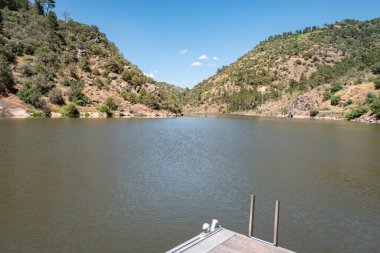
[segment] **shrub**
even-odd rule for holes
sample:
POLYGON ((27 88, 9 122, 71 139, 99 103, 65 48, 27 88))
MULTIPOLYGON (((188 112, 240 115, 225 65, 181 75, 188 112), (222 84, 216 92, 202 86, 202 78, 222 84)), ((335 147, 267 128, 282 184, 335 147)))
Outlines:
POLYGON ((118 106, 114 98, 112 97, 108 97, 106 100, 105 105, 107 105, 111 110, 115 110, 119 107, 118 106))
POLYGON ((0 56, 0 94, 8 94, 8 93, 12 88, 13 90, 14 82, 12 74, 12 73, 5 58, 0 56))
POLYGON ((65 76, 61 82, 62 85, 68 87, 70 87, 72 83, 72 79, 71 81, 69 78, 65 76))
POLYGON ((319 110, 316 108, 312 108, 310 111, 310 117, 314 117, 319 114, 319 110))
POLYGON ((111 109, 105 104, 101 104, 99 107, 99 111, 103 113, 107 113, 106 114, 108 118, 113 116, 113 113, 111 109))
POLYGON ((43 64, 51 67, 55 69, 57 69, 59 66, 59 58, 57 53, 53 52, 50 48, 42 47, 36 50, 35 54, 39 62, 43 64))
POLYGON ((35 67, 34 66, 36 72, 43 76, 45 80, 49 81, 53 81, 55 73, 51 68, 45 65, 41 64, 36 64, 35 67))
POLYGON ((119 60, 114 57, 107 62, 106 67, 107 72, 109 73, 111 72, 119 74, 122 73, 123 69, 123 65, 122 64, 119 60))
POLYGON ((331 99, 332 96, 330 92, 329 91, 325 91, 323 94, 323 101, 327 101, 327 100, 331 99))
POLYGON ((77 80, 79 81, 72 81, 70 88, 68 92, 68 96, 69 100, 80 106, 84 106, 89 103, 89 101, 87 97, 82 93, 84 86, 84 82, 81 80, 77 80))
POLYGON ((73 103, 71 103, 65 107, 64 108, 62 112, 62 115, 65 117, 74 118, 78 118, 80 117, 80 113, 75 104, 73 103))
POLYGON ((142 83, 140 77, 139 77, 136 75, 135 74, 132 78, 132 84, 135 86, 137 86, 141 84, 142 83))
POLYGON ((289 83, 290 88, 292 89, 296 89, 299 85, 299 84, 296 80, 292 79, 291 79, 289 83))
POLYGON ((26 63, 22 65, 20 69, 21 71, 22 76, 25 77, 29 77, 35 75, 35 71, 31 65, 32 64, 26 63))
POLYGON ((68 67, 68 71, 71 77, 76 79, 78 78, 77 73, 77 68, 75 64, 70 64, 68 67))
POLYGON ((39 107, 41 106, 41 102, 40 97, 41 99, 41 94, 39 90, 36 86, 31 84, 30 82, 26 82, 19 90, 17 93, 17 96, 26 103, 29 104, 33 105, 35 107, 39 107))
POLYGON ((338 105, 341 99, 341 97, 339 96, 332 96, 331 99, 331 105, 335 106, 338 105))
POLYGON ((345 115, 345 117, 347 120, 351 120, 359 117, 366 113, 368 111, 367 107, 363 106, 357 109, 353 109, 348 113, 345 115))
POLYGON ((147 91, 143 88, 141 88, 140 93, 140 101, 143 105, 144 104, 153 109, 158 110, 160 109, 160 105, 158 97, 156 96, 152 93, 147 91))
POLYGON ((98 76, 100 75, 100 72, 98 68, 95 68, 92 70, 92 74, 98 76))
POLYGON ((132 77, 132 76, 131 72, 127 69, 125 69, 122 73, 122 79, 127 82, 131 81, 132 77))
POLYGON ((33 108, 29 108, 25 111, 33 117, 35 118, 38 117, 42 117, 42 110, 33 108))
POLYGON ((41 74, 36 74, 38 75, 33 76, 31 81, 32 81, 35 86, 39 89, 42 94, 44 94, 51 90, 55 85, 53 81, 47 80, 45 76, 41 74))
POLYGON ((353 103, 352 99, 348 99, 344 104, 344 108, 345 107, 349 105, 353 104, 353 103))
POLYGON ((372 93, 368 93, 366 97, 366 101, 365 99, 366 104, 370 104, 377 99, 376 95, 375 95, 372 93))
POLYGON ((380 62, 378 62, 374 64, 371 69, 374 75, 375 74, 380 74, 380 62))
POLYGON ((380 89, 380 76, 378 79, 377 77, 374 81, 375 85, 375 89, 380 89))
POLYGON ((380 119, 380 98, 375 99, 370 105, 370 108, 371 110, 375 115, 377 119, 380 119))
POLYGON ((104 84, 100 78, 96 78, 92 81, 92 85, 96 86, 98 89, 102 89, 104 86, 104 84))
POLYGON ((83 57, 79 60, 78 64, 81 69, 86 72, 91 72, 91 70, 89 64, 88 57, 83 57))
POLYGON ((335 93, 341 90, 342 89, 342 85, 340 84, 334 84, 331 89, 331 93, 335 93))
POLYGON ((51 102, 58 105, 63 105, 65 103, 63 98, 62 96, 62 92, 61 90, 57 88, 53 88, 49 93, 49 95, 48 95, 51 102))
POLYGON ((295 64, 300 65, 302 64, 302 61, 298 59, 295 61, 295 64))
POLYGON ((44 99, 42 102, 42 106, 41 106, 43 114, 44 117, 49 118, 51 117, 51 109, 50 107, 44 99))
POLYGON ((125 100, 131 102, 133 104, 135 104, 139 102, 139 98, 138 97, 135 93, 131 92, 121 91, 120 94, 125 100))

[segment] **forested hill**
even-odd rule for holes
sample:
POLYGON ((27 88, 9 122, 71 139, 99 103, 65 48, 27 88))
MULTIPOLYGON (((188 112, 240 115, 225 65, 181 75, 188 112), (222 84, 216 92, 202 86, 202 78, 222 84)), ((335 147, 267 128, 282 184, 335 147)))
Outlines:
MULTIPOLYGON (((22 111, 35 116, 65 116, 76 117, 80 115, 88 117, 117 116, 123 117, 140 116, 158 117, 173 116, 181 112, 181 106, 176 96, 156 85, 155 80, 146 76, 134 65, 123 57, 115 45, 95 26, 82 24, 70 19, 66 12, 63 20, 59 20, 54 10, 55 0, 38 0, 31 4, 28 0, 0 0, 0 108, 16 108, 21 117, 26 115, 22 111)), ((2 112, 12 114, 10 109, 2 112)))
POLYGON ((294 32, 289 32, 270 37, 262 42, 249 52, 230 65, 222 68, 213 76, 195 86, 192 90, 188 91, 185 97, 186 111, 195 112, 249 112, 253 114, 285 116, 340 118, 368 120, 373 121, 380 117, 380 103, 379 99, 380 77, 380 19, 374 19, 369 21, 346 20, 322 27, 310 27, 294 32))

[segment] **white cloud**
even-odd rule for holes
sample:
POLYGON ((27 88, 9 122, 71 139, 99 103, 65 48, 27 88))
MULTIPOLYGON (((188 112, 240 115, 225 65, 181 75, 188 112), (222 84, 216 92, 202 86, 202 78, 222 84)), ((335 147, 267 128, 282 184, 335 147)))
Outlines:
POLYGON ((215 55, 212 59, 216 61, 220 59, 216 56, 215 55))
POLYGON ((145 76, 150 77, 154 79, 155 77, 156 76, 152 73, 144 73, 145 76))
POLYGON ((201 66, 204 64, 200 62, 194 62, 190 65, 193 66, 201 66))
POLYGON ((182 49, 184 50, 180 50, 179 53, 182 54, 186 54, 190 51, 187 49, 182 49))
POLYGON ((198 59, 204 60, 208 59, 208 56, 204 54, 200 56, 199 55, 198 59))
POLYGON ((160 72, 158 70, 154 70, 153 73, 158 74, 160 72))

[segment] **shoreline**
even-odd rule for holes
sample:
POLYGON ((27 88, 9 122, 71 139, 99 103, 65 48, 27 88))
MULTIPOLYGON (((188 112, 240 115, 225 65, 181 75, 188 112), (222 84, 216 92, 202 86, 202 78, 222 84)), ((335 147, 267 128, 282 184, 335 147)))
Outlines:
MULTIPOLYGON (((106 113, 102 113, 97 111, 91 112, 82 111, 80 114, 79 119, 101 119, 114 118, 118 118, 122 119, 123 118, 127 119, 132 118, 143 119, 168 118, 172 118, 181 117, 183 114, 176 114, 165 111, 161 112, 157 111, 147 112, 138 112, 134 114, 132 113, 124 113, 120 111, 114 111, 114 115, 108 118, 106 113)), ((51 112, 51 117, 46 117, 34 116, 30 113, 28 113, 26 109, 20 107, 6 108, 0 108, 0 119, 32 119, 36 118, 57 119, 65 119, 71 117, 64 117, 61 113, 57 112, 51 112)))
POLYGON ((183 112, 184 116, 195 115, 205 115, 226 116, 230 115, 243 116, 252 116, 268 118, 285 118, 290 119, 295 118, 293 119, 315 120, 325 120, 338 121, 355 122, 359 123, 376 124, 380 124, 380 120, 372 119, 373 118, 368 118, 368 115, 363 115, 363 116, 353 120, 346 120, 345 118, 341 117, 318 117, 320 116, 313 117, 302 115, 294 115, 293 117, 289 117, 285 115, 281 115, 277 114, 273 115, 266 115, 248 111, 244 111, 242 112, 221 113, 217 112, 183 112))
MULTIPOLYGON (((294 115, 293 117, 289 117, 285 115, 273 114, 275 115, 269 115, 261 114, 256 112, 248 111, 226 113, 214 112, 184 112, 181 114, 168 113, 160 112, 151 112, 131 114, 130 113, 126 114, 121 113, 116 110, 114 116, 109 118, 126 119, 165 119, 181 117, 202 116, 212 115, 217 116, 227 116, 231 115, 238 116, 249 116, 269 118, 280 118, 312 120, 321 120, 342 121, 363 123, 374 124, 379 124, 380 120, 374 119, 366 115, 353 120, 347 120, 342 117, 334 117, 328 116, 324 117, 318 116, 312 117, 304 115, 294 115)), ((33 115, 29 114, 25 109, 21 108, 4 109, 0 108, 0 119, 24 119, 43 118, 47 117, 33 117, 33 115)), ((94 111, 96 112, 81 112, 79 119, 106 119, 107 117, 105 113, 94 111)), ((64 119, 69 117, 63 117, 61 113, 52 112, 52 116, 47 119, 64 119)))

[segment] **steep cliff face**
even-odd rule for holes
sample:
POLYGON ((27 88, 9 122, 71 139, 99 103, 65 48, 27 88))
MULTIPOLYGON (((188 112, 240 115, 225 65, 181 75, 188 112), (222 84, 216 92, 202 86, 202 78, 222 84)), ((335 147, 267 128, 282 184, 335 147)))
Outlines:
POLYGON ((8 112, 18 108, 28 110, 29 114, 51 116, 58 116, 67 114, 70 109, 77 108, 82 116, 93 117, 113 116, 126 117, 138 116, 159 117, 174 116, 180 114, 181 110, 175 97, 171 96, 170 91, 163 91, 152 78, 145 76, 137 67, 127 60, 123 56, 112 42, 95 26, 84 25, 70 19, 65 21, 58 20, 55 13, 51 11, 47 13, 42 9, 26 0, 8 1, 1 5, 0 16, 0 63, 1 67, 0 98, 8 112))
POLYGON ((370 120, 375 120, 379 116, 377 107, 367 100, 367 94, 378 102, 380 79, 380 18, 363 22, 352 20, 345 20, 322 28, 310 27, 303 30, 271 37, 259 44, 252 50, 232 64, 222 68, 214 75, 196 86, 186 94, 184 110, 190 112, 248 112, 253 114, 301 117, 308 117, 313 109, 312 117, 318 110, 317 117, 351 118, 347 116, 353 111, 365 106, 367 111, 361 117, 370 120))

